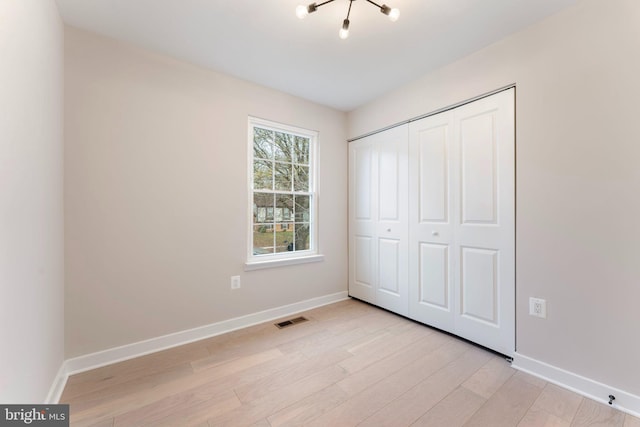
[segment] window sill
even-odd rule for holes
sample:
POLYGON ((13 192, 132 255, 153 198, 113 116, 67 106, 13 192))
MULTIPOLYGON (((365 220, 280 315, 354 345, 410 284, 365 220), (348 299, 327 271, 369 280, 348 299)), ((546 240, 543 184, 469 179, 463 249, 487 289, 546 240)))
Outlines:
POLYGON ((252 271, 262 269, 274 268, 286 266, 293 265, 316 262, 320 262, 324 260, 324 255, 319 254, 315 255, 307 256, 303 257, 262 261, 258 261, 248 262, 244 264, 244 271, 252 271))

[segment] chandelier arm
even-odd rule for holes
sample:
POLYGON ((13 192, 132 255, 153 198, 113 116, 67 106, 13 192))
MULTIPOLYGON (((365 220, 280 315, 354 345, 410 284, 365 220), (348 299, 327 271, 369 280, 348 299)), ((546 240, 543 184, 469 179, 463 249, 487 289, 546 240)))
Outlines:
POLYGON ((346 19, 348 20, 350 15, 351 8, 354 0, 350 0, 349 2, 349 6, 347 15, 346 19))
POLYGON ((371 0, 365 0, 368 2, 372 4, 381 9, 382 9, 382 6, 378 4, 371 0))
POLYGON ((316 9, 317 8, 324 5, 332 2, 336 0, 327 0, 325 1, 315 5, 316 9))

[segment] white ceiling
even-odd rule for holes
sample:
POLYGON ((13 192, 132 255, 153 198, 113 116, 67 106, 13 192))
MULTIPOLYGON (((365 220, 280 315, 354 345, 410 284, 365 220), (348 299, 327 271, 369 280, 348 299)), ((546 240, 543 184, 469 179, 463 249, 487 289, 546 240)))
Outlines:
POLYGON ((352 7, 350 37, 346 40, 338 39, 338 32, 348 9, 348 0, 335 0, 300 21, 295 15, 295 6, 312 2, 303 0, 57 0, 62 17, 67 24, 128 42, 206 67, 345 111, 353 109, 392 89, 494 42, 572 4, 578 0, 386 0, 379 2, 401 9, 400 19, 393 24, 375 7, 364 0, 355 1, 352 7))

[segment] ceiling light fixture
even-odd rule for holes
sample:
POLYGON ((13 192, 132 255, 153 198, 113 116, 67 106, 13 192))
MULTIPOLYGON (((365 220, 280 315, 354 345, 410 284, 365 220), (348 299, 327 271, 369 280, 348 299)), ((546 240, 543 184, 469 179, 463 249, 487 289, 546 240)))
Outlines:
MULTIPOLYGON (((296 8, 296 14, 298 18, 303 19, 309 14, 315 12, 320 7, 329 3, 331 3, 336 0, 328 0, 318 4, 314 3, 309 4, 308 6, 300 5, 296 8)), ((391 21, 394 22, 398 20, 400 12, 397 8, 391 8, 385 4, 380 5, 371 0, 365 0, 369 3, 380 9, 380 12, 388 16, 391 21)), ((352 4, 355 0, 349 0, 349 6, 346 19, 344 19, 342 26, 339 32, 339 37, 342 39, 346 39, 349 34, 349 27, 350 23, 349 18, 351 10, 352 4)))

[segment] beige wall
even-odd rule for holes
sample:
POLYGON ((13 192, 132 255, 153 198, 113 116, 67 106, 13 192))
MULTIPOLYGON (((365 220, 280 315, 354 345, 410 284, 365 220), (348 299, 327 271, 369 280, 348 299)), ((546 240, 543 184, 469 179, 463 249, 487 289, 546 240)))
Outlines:
POLYGON ((478 95, 512 83, 517 83, 517 348, 519 353, 640 396, 640 341, 639 336, 640 268, 638 244, 640 240, 640 135, 636 118, 640 92, 640 3, 636 0, 586 0, 526 30, 426 76, 350 113, 349 118, 349 136, 353 137, 478 95), (544 320, 527 316, 529 296, 545 298, 548 303, 548 318, 544 320))
POLYGON ((54 0, 0 0, 0 403, 35 403, 44 402, 63 360, 64 331, 63 272, 63 68, 63 27, 54 0))
POLYGON ((65 133, 66 315, 66 358, 73 357, 312 298, 347 290, 347 173, 346 114, 319 105, 72 28, 66 28, 65 133), (247 186, 247 128, 249 115, 319 131, 320 172, 319 192, 320 250, 326 256, 323 262, 248 272, 242 272, 246 256, 247 186), (229 278, 241 274, 242 288, 231 293, 229 278))

